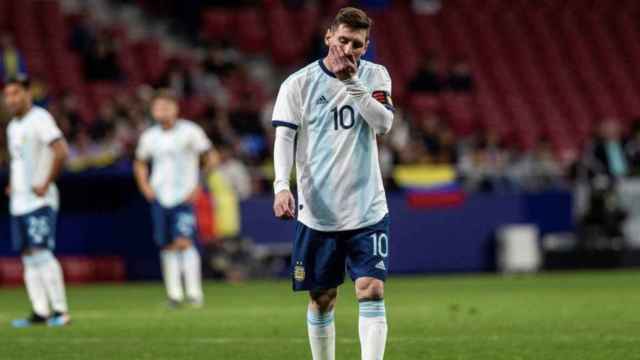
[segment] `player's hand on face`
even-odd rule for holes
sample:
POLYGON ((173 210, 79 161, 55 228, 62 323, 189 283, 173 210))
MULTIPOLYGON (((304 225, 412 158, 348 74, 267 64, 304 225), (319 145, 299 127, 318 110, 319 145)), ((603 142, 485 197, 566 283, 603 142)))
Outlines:
POLYGON ((273 207, 275 216, 280 219, 286 220, 295 218, 295 200, 291 192, 287 190, 282 190, 275 195, 274 205, 273 207))
POLYGON ((34 186, 32 190, 38 197, 44 197, 46 194, 48 190, 49 184, 46 183, 38 186, 34 186))
POLYGON ((330 70, 335 74, 337 78, 341 80, 345 80, 351 78, 355 74, 357 70, 357 66, 353 57, 346 54, 340 46, 335 45, 331 45, 329 49, 329 63, 332 67, 330 70))

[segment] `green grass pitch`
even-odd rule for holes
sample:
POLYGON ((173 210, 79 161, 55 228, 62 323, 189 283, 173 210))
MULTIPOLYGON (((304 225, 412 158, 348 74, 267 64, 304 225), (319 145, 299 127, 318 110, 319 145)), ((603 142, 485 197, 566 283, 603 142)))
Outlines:
MULTIPOLYGON (((511 277, 489 276, 394 277, 387 282, 386 297, 389 331, 386 359, 493 359, 640 359, 640 271, 592 273, 561 273, 511 277)), ((11 329, 9 323, 12 318, 24 315, 29 308, 25 291, 21 288, 0 290, 0 359, 278 359, 310 359, 306 334, 305 312, 306 294, 293 294, 287 281, 265 281, 234 285, 210 282, 206 284, 206 306, 202 309, 167 310, 163 300, 163 289, 160 283, 87 286, 74 286, 67 289, 74 323, 68 328, 47 328, 11 329)), ((350 282, 342 286, 336 311, 337 341, 337 359, 359 359, 359 345, 357 335, 357 306, 350 282)))

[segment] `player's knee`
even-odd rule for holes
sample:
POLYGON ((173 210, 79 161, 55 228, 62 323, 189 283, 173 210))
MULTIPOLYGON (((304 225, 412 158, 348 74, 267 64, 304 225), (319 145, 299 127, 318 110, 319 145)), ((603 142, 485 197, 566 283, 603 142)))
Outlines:
POLYGON ((336 299, 337 295, 337 289, 327 289, 329 290, 311 291, 310 293, 311 303, 314 307, 318 309, 319 312, 327 312, 331 310, 335 304, 336 299))
POLYGON ((384 298, 384 282, 378 279, 372 278, 361 278, 356 281, 356 295, 359 300, 365 299, 372 300, 379 300, 384 298))

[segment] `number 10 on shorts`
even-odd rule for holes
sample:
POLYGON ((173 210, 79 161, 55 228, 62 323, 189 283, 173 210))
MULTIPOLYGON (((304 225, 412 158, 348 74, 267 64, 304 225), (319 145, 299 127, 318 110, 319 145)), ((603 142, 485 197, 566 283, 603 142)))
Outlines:
POLYGON ((385 258, 388 256, 388 236, 384 233, 377 234, 373 233, 370 237, 372 241, 373 256, 379 256, 385 258))

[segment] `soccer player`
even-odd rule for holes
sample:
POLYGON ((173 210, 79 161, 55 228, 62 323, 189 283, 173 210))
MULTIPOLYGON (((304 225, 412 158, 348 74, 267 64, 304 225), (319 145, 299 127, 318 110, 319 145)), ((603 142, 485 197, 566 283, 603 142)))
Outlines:
POLYGON ((201 282, 201 260, 197 249, 194 245, 196 233, 196 221, 192 205, 198 185, 201 160, 207 169, 212 168, 217 160, 211 143, 201 128, 193 122, 178 118, 179 108, 177 98, 165 91, 160 91, 153 99, 151 105, 151 113, 157 124, 148 129, 141 135, 137 149, 134 170, 136 181, 144 197, 151 203, 154 238, 161 251, 162 270, 170 307, 177 307, 185 301, 181 278, 184 278, 184 286, 188 303, 195 307, 200 307, 203 303, 203 294, 201 282), (152 163, 152 173, 149 178, 149 163, 152 163))
POLYGON ((389 132, 393 121, 390 77, 385 67, 360 59, 367 49, 372 22, 362 10, 349 7, 340 10, 325 35, 325 43, 329 49, 326 57, 308 65, 287 78, 280 87, 273 113, 273 125, 277 127, 274 147, 275 191, 274 211, 276 217, 284 219, 298 218, 292 261, 293 290, 308 291, 310 296, 307 314, 307 326, 313 360, 335 359, 335 340, 334 309, 338 286, 343 282, 346 266, 354 283, 359 305, 359 330, 362 360, 383 359, 387 333, 387 326, 383 293, 388 264, 389 217, 379 164, 376 136, 389 132), (295 153, 298 197, 297 209, 288 182, 295 153))
POLYGON ((56 219, 59 202, 55 181, 62 170, 68 154, 67 144, 53 118, 45 109, 33 105, 29 79, 22 75, 7 81, 3 91, 6 107, 13 116, 7 128, 7 135, 10 158, 10 184, 6 190, 10 198, 11 232, 14 249, 21 252, 24 269, 24 280, 32 306, 32 313, 28 318, 14 320, 11 324, 15 327, 26 327, 38 324, 47 324, 51 326, 63 326, 69 324, 71 320, 68 312, 63 275, 60 264, 52 253, 55 245, 56 219))

